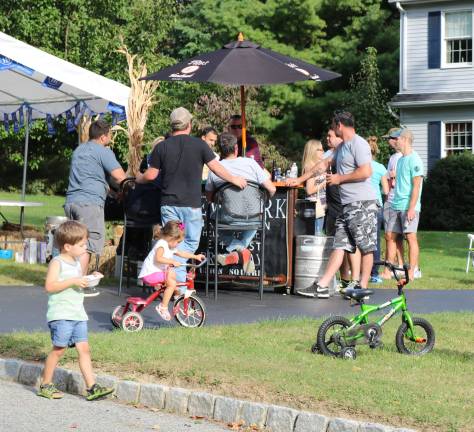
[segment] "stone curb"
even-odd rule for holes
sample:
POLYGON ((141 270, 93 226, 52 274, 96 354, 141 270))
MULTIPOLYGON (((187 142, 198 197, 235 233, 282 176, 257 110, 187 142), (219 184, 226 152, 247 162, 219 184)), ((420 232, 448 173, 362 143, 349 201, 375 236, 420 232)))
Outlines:
MULTIPOLYGON (((204 392, 172 387, 156 384, 141 384, 133 381, 123 380, 107 375, 97 375, 97 382, 102 385, 113 387, 115 391, 115 395, 119 401, 134 404, 139 403, 147 407, 161 409, 184 415, 204 417, 228 423, 237 422, 243 422, 247 426, 254 425, 272 432, 416 432, 406 428, 397 428, 376 423, 362 422, 341 418, 330 418, 320 414, 301 411, 282 406, 272 405, 240 400, 222 396, 217 396, 204 392)), ((24 362, 20 360, 0 358, 0 380, 16 381, 21 384, 31 386, 37 386, 43 369, 42 365, 24 362)), ((55 371, 54 380, 61 390, 73 394, 84 394, 85 386, 79 372, 59 368, 55 371)))

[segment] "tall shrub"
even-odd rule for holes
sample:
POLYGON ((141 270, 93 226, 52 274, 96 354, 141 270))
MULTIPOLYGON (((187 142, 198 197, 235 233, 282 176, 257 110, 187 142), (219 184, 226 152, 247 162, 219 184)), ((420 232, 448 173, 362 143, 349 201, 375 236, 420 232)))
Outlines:
POLYGON ((474 155, 466 152, 439 160, 429 173, 425 182, 422 195, 421 226, 426 229, 445 230, 474 230, 474 155))

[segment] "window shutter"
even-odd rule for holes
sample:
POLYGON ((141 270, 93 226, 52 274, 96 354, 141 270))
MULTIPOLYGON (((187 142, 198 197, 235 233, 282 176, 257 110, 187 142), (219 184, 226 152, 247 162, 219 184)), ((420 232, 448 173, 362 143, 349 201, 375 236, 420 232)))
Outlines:
POLYGON ((441 157, 441 121, 434 121, 432 122, 428 122, 428 172, 432 168, 441 157))
POLYGON ((429 12, 428 15, 428 68, 431 69, 435 68, 440 68, 441 64, 441 14, 440 10, 435 12, 429 12))

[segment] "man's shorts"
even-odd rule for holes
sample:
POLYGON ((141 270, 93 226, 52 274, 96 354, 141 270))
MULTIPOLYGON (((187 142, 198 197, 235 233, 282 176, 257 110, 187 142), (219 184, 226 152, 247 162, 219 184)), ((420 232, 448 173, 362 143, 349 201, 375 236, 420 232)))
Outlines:
POLYGON ((63 320, 55 320, 47 322, 50 329, 52 344, 57 347, 73 347, 76 343, 88 341, 88 332, 87 321, 63 320))
POLYGON ((377 216, 379 205, 375 199, 368 201, 358 201, 344 205, 342 215, 337 218, 336 223, 336 230, 333 249, 342 249, 354 254, 358 247, 363 254, 375 251, 377 248, 377 216))
POLYGON ((64 206, 65 214, 69 219, 79 221, 87 226, 89 233, 87 247, 89 252, 101 255, 104 246, 105 234, 104 211, 103 207, 96 204, 78 203, 71 203, 64 206))
POLYGON ((414 233, 418 232, 417 231, 419 220, 419 212, 415 212, 415 218, 408 222, 407 215, 407 211, 401 211, 390 208, 388 222, 385 227, 385 232, 391 232, 401 234, 414 233))

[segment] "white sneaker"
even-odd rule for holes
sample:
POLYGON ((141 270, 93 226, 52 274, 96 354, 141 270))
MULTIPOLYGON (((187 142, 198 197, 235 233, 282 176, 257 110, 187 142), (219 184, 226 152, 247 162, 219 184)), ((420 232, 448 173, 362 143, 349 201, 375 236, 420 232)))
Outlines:
POLYGON ((417 279, 423 278, 422 277, 422 273, 420 268, 418 267, 416 267, 414 273, 414 278, 417 279))

